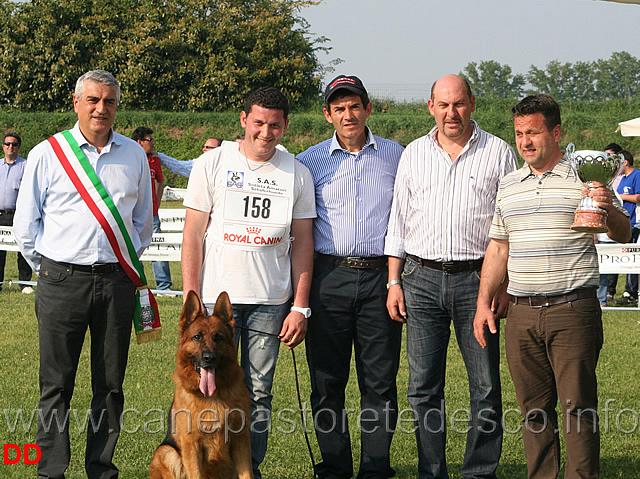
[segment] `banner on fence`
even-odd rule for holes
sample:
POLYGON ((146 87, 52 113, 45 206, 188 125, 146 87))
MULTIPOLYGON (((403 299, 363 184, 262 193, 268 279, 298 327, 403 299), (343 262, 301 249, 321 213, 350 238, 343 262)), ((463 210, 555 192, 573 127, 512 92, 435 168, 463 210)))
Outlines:
MULTIPOLYGON (((145 251, 140 259, 143 261, 180 261, 181 257, 182 233, 154 233, 151 244, 145 251)), ((19 251, 13 235, 11 227, 4 227, 0 226, 0 250, 13 251, 19 251)))
POLYGON ((184 227, 185 217, 186 213, 186 209, 158 209, 159 216, 161 223, 161 228, 163 232, 182 232, 184 227))
POLYGON ((614 244, 601 243, 596 245, 598 253, 599 267, 600 273, 604 274, 615 273, 640 273, 640 244, 635 243, 627 244, 612 243, 614 244))

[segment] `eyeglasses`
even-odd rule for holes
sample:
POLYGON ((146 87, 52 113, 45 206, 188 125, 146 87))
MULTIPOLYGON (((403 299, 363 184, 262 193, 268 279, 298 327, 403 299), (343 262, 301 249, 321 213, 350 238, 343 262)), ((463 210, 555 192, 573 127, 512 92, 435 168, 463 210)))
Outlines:
POLYGON ((143 138, 145 139, 141 139, 138 141, 149 142, 154 142, 156 141, 152 138, 143 138))
POLYGON ((4 147, 5 146, 9 146, 18 147, 20 146, 20 143, 14 142, 3 142, 4 147))
POLYGON ((205 145, 203 148, 208 150, 210 149, 214 149, 217 147, 205 145))

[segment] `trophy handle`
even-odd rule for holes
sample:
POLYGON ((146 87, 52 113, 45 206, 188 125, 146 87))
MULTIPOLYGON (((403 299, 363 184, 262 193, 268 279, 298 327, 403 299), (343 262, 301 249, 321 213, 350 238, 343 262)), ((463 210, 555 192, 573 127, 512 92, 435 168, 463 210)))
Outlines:
POLYGON ((574 174, 574 183, 578 181, 578 173, 576 165, 574 159, 575 146, 574 143, 569 143, 566 148, 565 153, 568 159, 569 163, 570 166, 574 174))
POLYGON ((569 143, 566 148, 566 150, 565 150, 567 155, 572 156, 575 150, 575 146, 574 143, 569 143))

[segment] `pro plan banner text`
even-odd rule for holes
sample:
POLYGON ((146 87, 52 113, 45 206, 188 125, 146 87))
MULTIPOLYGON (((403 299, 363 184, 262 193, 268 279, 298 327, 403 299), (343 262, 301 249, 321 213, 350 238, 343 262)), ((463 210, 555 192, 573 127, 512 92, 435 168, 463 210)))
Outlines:
POLYGON ((604 274, 615 273, 628 273, 635 274, 640 273, 640 244, 636 243, 628 244, 622 244, 614 243, 612 244, 602 243, 596 245, 598 253, 599 269, 600 273, 604 274))

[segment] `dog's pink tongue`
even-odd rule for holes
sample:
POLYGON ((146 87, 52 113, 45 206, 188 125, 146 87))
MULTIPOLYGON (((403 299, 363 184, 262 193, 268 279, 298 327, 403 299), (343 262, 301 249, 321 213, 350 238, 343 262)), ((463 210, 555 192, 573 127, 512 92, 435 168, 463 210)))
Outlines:
POLYGON ((205 397, 209 397, 213 395, 216 389, 215 378, 215 369, 208 370, 208 369, 201 368, 200 373, 200 383, 199 388, 205 397))

